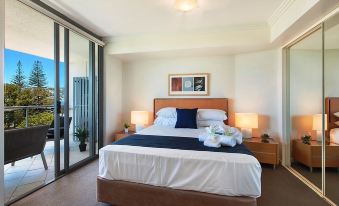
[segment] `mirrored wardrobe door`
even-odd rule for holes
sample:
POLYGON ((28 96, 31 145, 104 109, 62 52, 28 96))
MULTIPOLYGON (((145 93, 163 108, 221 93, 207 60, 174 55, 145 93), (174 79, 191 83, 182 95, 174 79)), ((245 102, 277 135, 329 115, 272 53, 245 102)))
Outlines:
POLYGON ((325 100, 326 128, 325 137, 326 141, 325 148, 325 188, 324 192, 326 196, 335 203, 339 205, 339 133, 339 15, 335 15, 324 23, 324 96, 325 100))
POLYGON ((301 174, 321 190, 322 188, 322 145, 321 141, 322 137, 322 113, 323 107, 322 82, 322 30, 319 28, 289 48, 289 91, 290 103, 289 101, 290 134, 291 156, 290 156, 292 168, 301 174))

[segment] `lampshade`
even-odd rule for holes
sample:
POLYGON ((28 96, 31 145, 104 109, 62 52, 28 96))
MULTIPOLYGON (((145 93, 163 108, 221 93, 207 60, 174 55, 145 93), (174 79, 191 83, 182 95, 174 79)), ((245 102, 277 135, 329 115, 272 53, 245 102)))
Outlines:
POLYGON ((134 124, 143 125, 148 124, 148 112, 146 111, 132 111, 131 114, 131 123, 134 124))
POLYGON ((254 113, 236 113, 235 116, 235 124, 237 127, 244 128, 250 128, 250 129, 254 128, 258 128, 258 114, 254 113))
POLYGON ((185 12, 189 11, 197 7, 198 5, 198 4, 197 0, 175 0, 175 8, 178 10, 185 12))
MULTIPOLYGON (((312 129, 317 131, 321 131, 322 129, 322 114, 317 114, 313 115, 313 122, 312 129)), ((325 113, 325 130, 327 130, 327 116, 325 113)))

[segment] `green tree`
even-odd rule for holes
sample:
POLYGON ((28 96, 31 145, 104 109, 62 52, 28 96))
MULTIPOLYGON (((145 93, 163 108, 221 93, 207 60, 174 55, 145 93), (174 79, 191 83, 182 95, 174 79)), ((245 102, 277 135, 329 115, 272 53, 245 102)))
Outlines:
POLYGON ((19 99, 20 87, 18 85, 12 84, 5 84, 4 101, 5 106, 15 106, 17 105, 18 97, 19 99))
POLYGON ((43 70, 43 66, 41 62, 39 61, 35 61, 33 64, 33 68, 29 78, 29 84, 31 87, 40 88, 45 88, 47 84, 46 74, 45 74, 43 70))
POLYGON ((19 60, 17 64, 17 68, 16 73, 13 78, 11 82, 13 84, 17 85, 21 88, 24 88, 26 85, 25 81, 26 77, 25 78, 24 72, 22 68, 22 64, 20 60, 19 60))
POLYGON ((48 97, 49 93, 47 91, 46 93, 46 88, 47 82, 46 75, 44 72, 42 63, 39 61, 35 61, 33 65, 33 68, 29 78, 29 86, 32 87, 33 91, 32 90, 33 96, 33 104, 37 105, 41 105, 46 97, 48 97))
MULTIPOLYGON (((21 98, 22 98, 20 94, 20 86, 13 84, 5 84, 4 101, 4 103, 6 107, 13 106, 18 106, 18 102, 19 103, 21 98)), ((24 122, 24 116, 23 111, 19 110, 10 109, 6 111, 5 112, 4 121, 6 129, 12 127, 17 127, 23 120, 24 122)), ((31 98, 31 95, 29 95, 29 98, 31 98)))

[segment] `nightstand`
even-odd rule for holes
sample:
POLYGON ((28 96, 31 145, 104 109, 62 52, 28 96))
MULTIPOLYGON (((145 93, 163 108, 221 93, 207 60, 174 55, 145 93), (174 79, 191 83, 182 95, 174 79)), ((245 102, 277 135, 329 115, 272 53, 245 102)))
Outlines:
POLYGON ((257 138, 253 137, 254 138, 245 139, 244 142, 245 146, 251 151, 261 164, 262 163, 272 164, 274 169, 275 169, 276 165, 279 164, 279 155, 278 157, 279 151, 279 144, 272 139, 269 139, 269 143, 265 143, 261 142, 261 138, 257 138))
MULTIPOLYGON (((296 140, 296 139, 292 141, 293 149, 293 157, 295 162, 301 163, 304 165, 308 166, 310 170, 310 172, 313 172, 313 168, 321 168, 322 166, 322 146, 321 142, 314 141, 314 140, 310 141, 310 144, 304 144, 301 139, 296 140)), ((326 167, 338 168, 337 170, 339 171, 339 145, 332 143, 328 144, 327 143, 325 147, 326 153, 326 157, 325 159, 326 167)))
POLYGON ((135 134, 135 132, 134 131, 130 131, 127 133, 123 132, 125 131, 122 131, 115 133, 115 141, 117 141, 133 134, 135 134))

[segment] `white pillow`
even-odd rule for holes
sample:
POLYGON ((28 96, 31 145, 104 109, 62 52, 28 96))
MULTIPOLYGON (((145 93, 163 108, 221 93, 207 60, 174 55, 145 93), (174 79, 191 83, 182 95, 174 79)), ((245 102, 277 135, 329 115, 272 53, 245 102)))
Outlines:
POLYGON ((333 115, 337 117, 339 117, 339 112, 335 112, 333 115))
POLYGON ((161 126, 169 127, 174 128, 175 128, 176 123, 177 119, 178 118, 168 118, 159 116, 159 117, 156 118, 154 122, 154 125, 161 126))
POLYGON ((162 108, 156 113, 157 117, 173 118, 177 118, 177 114, 176 109, 175 107, 164 107, 166 108, 162 108))
POLYGON ((198 120, 209 120, 222 121, 227 120, 227 117, 225 111, 216 109, 198 109, 198 120))
POLYGON ((332 143, 339 144, 339 128, 334 128, 336 129, 331 129, 330 134, 330 142, 332 143))
POLYGON ((212 125, 218 125, 224 127, 225 125, 223 121, 209 120, 198 120, 197 123, 198 123, 198 127, 208 127, 212 125))

